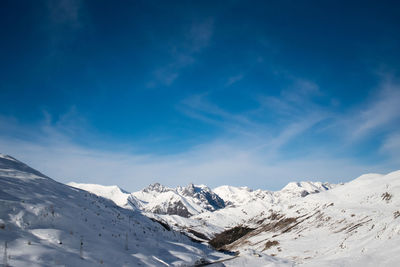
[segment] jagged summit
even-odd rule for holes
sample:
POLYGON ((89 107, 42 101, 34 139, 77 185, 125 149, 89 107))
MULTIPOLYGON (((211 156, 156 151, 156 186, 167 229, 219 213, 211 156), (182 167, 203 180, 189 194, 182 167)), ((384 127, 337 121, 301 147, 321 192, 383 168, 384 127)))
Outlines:
POLYGON ((166 187, 165 186, 160 184, 161 183, 156 182, 156 183, 151 184, 142 190, 144 192, 149 193, 151 192, 162 193, 173 190, 173 189, 166 187))
POLYGON ((132 193, 129 198, 131 203, 134 203, 135 206, 145 211, 161 214, 178 215, 184 217, 188 217, 206 211, 213 211, 225 207, 224 201, 208 187, 203 185, 198 186, 191 183, 184 187, 179 186, 175 188, 166 187, 158 183, 154 183, 140 191, 132 193))
POLYGON ((105 186, 89 184, 80 184, 72 182, 67 184, 99 195, 111 199, 117 204, 122 207, 127 207, 157 214, 161 214, 178 215, 184 217, 189 217, 207 211, 214 211, 225 207, 225 201, 221 198, 208 187, 204 185, 195 185, 191 183, 184 187, 179 186, 175 188, 170 188, 158 183, 153 183, 138 192, 128 193, 115 186, 105 186))
POLYGON ((165 186, 157 182, 150 185, 139 191, 131 193, 123 192, 119 188, 71 183, 70 185, 89 191, 101 196, 111 199, 116 203, 123 207, 129 206, 132 208, 157 214, 178 215, 184 217, 190 217, 208 211, 213 212, 224 208, 228 206, 238 206, 256 201, 260 201, 268 203, 275 203, 284 202, 293 197, 304 197, 310 194, 316 193, 328 190, 335 186, 328 183, 314 182, 294 182, 289 184, 279 191, 258 190, 253 190, 247 187, 222 186, 218 187, 213 190, 205 185, 197 185, 190 183, 186 186, 179 186, 172 188, 165 186))

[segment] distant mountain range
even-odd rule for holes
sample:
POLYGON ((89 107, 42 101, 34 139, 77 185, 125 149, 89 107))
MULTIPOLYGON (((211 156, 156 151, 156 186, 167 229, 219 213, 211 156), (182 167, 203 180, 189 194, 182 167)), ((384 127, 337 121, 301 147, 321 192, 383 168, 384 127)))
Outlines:
POLYGON ((348 183, 338 185, 318 182, 291 182, 280 191, 254 190, 244 187, 223 186, 213 189, 206 186, 189 184, 185 187, 171 188, 155 183, 137 192, 130 193, 115 186, 69 183, 70 187, 57 182, 13 158, 0 153, 0 249, 4 252, 3 263, 14 266, 38 265, 43 266, 65 265, 70 266, 121 266, 125 265, 168 266, 200 266, 214 262, 216 266, 396 266, 400 260, 400 170, 386 175, 374 174, 363 175, 348 183))
POLYGON ((136 192, 130 193, 116 186, 106 186, 94 184, 86 184, 71 182, 68 185, 85 190, 114 201, 118 205, 125 208, 137 209, 155 214, 178 215, 186 218, 203 213, 208 211, 212 212, 223 208, 239 206, 256 201, 266 201, 272 203, 278 203, 286 201, 290 198, 304 197, 308 195, 317 193, 331 189, 337 186, 328 183, 314 182, 291 182, 280 191, 255 190, 245 187, 223 186, 218 187, 213 190, 204 185, 195 185, 191 183, 185 187, 170 188, 157 183, 152 184, 145 188, 136 192))

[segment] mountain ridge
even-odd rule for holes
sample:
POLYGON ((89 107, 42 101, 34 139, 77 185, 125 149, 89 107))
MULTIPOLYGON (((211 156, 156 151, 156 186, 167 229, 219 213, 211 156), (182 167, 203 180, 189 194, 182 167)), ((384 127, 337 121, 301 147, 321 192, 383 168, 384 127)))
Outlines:
POLYGON ((2 252, 3 265, 8 266, 117 266, 138 265, 153 266, 168 265, 173 266, 194 265, 198 262, 206 262, 226 257, 226 255, 216 252, 201 244, 192 242, 184 233, 179 233, 167 228, 159 222, 144 216, 140 211, 121 208, 112 201, 83 190, 65 185, 45 176, 35 175, 41 173, 13 158, 1 155, 0 161, 0 245, 2 252))
POLYGON ((0 154, 0 241, 7 245, 3 258, 6 265, 19 266, 50 266, 63 264, 73 266, 97 266, 101 264, 108 266, 130 264, 154 266, 167 265, 177 266, 219 262, 226 266, 360 266, 395 266, 400 260, 400 170, 385 174, 365 174, 347 183, 338 185, 318 182, 293 182, 278 191, 256 190, 244 187, 221 186, 212 190, 206 186, 190 184, 185 187, 168 188, 158 183, 153 184, 138 192, 129 193, 116 186, 70 184, 77 187, 68 186, 57 182, 12 157, 0 154), (174 210, 176 200, 181 201, 182 206, 194 213, 188 216, 174 210), (237 256, 222 254, 210 249, 206 243, 219 250, 236 252, 237 256), (159 211, 151 209, 161 204, 164 210, 159 211), (96 194, 77 188, 85 186, 96 194))

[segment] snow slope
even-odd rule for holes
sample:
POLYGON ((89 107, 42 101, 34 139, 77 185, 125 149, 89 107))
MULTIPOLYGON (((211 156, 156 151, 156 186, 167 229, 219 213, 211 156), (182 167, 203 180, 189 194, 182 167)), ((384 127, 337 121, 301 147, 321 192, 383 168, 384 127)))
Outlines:
POLYGON ((291 198, 304 197, 310 194, 322 192, 336 187, 337 186, 328 183, 314 182, 292 182, 287 185, 280 191, 257 190, 253 190, 247 187, 237 187, 225 185, 216 188, 212 190, 226 202, 227 206, 238 206, 255 201, 260 200, 264 200, 269 202, 276 203, 289 200, 291 198))
MULTIPOLYGON (((150 208, 145 214, 149 217, 166 223, 176 230, 183 231, 193 238, 200 240, 208 240, 225 231, 236 227, 250 229, 244 236, 221 247, 225 250, 238 251, 240 256, 222 260, 225 266, 286 266, 294 264, 310 266, 397 266, 400 261, 400 170, 386 175, 376 174, 366 174, 346 184, 335 185, 317 182, 292 182, 279 191, 254 190, 244 187, 221 186, 212 191, 224 201, 225 207, 212 210, 198 209, 196 213, 187 218, 175 215, 152 213, 150 208)), ((161 195, 151 190, 154 194, 148 200, 147 206, 156 198, 159 206, 171 199, 157 198, 161 195)), ((171 190, 158 184, 163 194, 171 190)), ((142 201, 138 200, 138 204, 147 200, 142 197, 142 201)))
POLYGON ((147 214, 147 216, 158 217, 158 219, 167 223, 176 229, 185 231, 192 230, 203 234, 207 239, 211 239, 217 234, 227 229, 232 228, 238 225, 245 224, 258 220, 258 217, 268 214, 270 209, 284 209, 299 201, 304 198, 314 194, 328 190, 337 186, 326 183, 314 182, 300 182, 298 183, 290 183, 280 191, 257 190, 253 190, 246 187, 220 186, 212 191, 217 194, 225 201, 227 207, 213 211, 205 211, 186 219, 175 216, 147 214))
POLYGON ((128 198, 130 194, 126 191, 122 189, 115 185, 111 186, 106 186, 95 184, 87 184, 71 182, 66 184, 68 185, 77 188, 82 189, 100 196, 111 200, 117 205, 124 208, 132 209, 132 207, 128 202, 128 198))
POLYGON ((85 184, 70 182, 68 185, 88 191, 95 194, 112 200, 118 205, 125 208, 139 209, 143 211, 158 214, 178 215, 182 217, 189 217, 207 211, 212 211, 226 207, 224 201, 208 187, 204 185, 196 185, 190 184, 185 187, 169 188, 158 183, 152 184, 142 190, 130 194, 116 186, 107 186, 92 184, 85 184))
POLYGON ((374 174, 364 175, 344 185, 322 193, 308 196, 294 202, 289 206, 276 206, 265 214, 261 214, 243 224, 255 229, 240 239, 225 247, 227 249, 243 251, 247 249, 251 249, 288 259, 307 266, 397 266, 400 261, 400 170, 386 175, 374 174))
POLYGON ((11 266, 150 266, 170 266, 192 265, 200 259, 215 260, 225 256, 211 250, 204 245, 192 242, 186 236, 176 232, 167 230, 164 226, 147 218, 137 211, 120 208, 111 201, 79 189, 74 188, 57 182, 11 157, 0 155, 0 246, 2 263, 11 266))
MULTIPOLYGON (((256 216, 264 213, 275 206, 283 205, 287 205, 296 199, 304 197, 308 195, 325 191, 337 186, 326 183, 316 182, 294 182, 289 184, 279 191, 255 190, 245 187, 222 186, 212 190, 206 186, 189 184, 185 187, 169 188, 157 183, 150 185, 141 191, 135 192, 130 195, 123 194, 121 203, 127 203, 145 212, 146 216, 165 222, 177 231, 183 231, 193 238, 200 240, 207 240, 212 238, 218 233, 237 225, 245 223, 256 216), (194 231, 202 234, 206 238, 200 238, 192 233, 194 231)), ((71 185, 108 198, 112 200, 116 201, 112 192, 115 188, 101 186, 70 183, 71 185), (104 193, 97 188, 106 189, 104 193)))
POLYGON ((217 234, 236 226, 247 227, 252 229, 248 234, 230 244, 226 245, 224 249, 240 252, 239 256, 222 263, 226 266, 284 266, 295 262, 300 265, 311 266, 396 266, 400 259, 400 170, 386 175, 374 174, 364 175, 346 184, 337 185, 315 182, 290 183, 279 191, 252 190, 244 187, 223 186, 212 190, 225 201, 226 207, 211 211, 204 211, 188 218, 173 215, 146 213, 147 216, 166 222, 175 229, 185 231, 192 237, 205 240, 213 238, 217 234))

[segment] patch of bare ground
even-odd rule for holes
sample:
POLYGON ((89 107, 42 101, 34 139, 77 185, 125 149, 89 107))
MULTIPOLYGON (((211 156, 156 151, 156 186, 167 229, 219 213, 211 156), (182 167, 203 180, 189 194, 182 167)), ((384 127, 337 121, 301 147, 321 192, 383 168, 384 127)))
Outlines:
POLYGON ((154 219, 155 218, 149 218, 154 222, 159 223, 160 225, 164 227, 165 230, 170 231, 171 231, 171 230, 170 226, 166 223, 162 221, 154 219))
POLYGON ((281 234, 289 232, 298 225, 319 213, 319 211, 317 211, 317 212, 313 214, 308 216, 304 215, 299 217, 291 217, 287 218, 282 215, 278 214, 271 214, 269 218, 274 218, 275 220, 276 221, 272 220, 268 223, 263 225, 250 233, 249 232, 249 236, 254 236, 264 232, 275 232, 278 234, 272 235, 275 237, 281 234))
POLYGON ((395 211, 393 214, 395 219, 399 217, 400 215, 400 211, 395 211))
POLYGON ((276 240, 272 240, 274 241, 267 241, 263 250, 263 251, 266 250, 270 249, 271 247, 279 245, 279 242, 276 240))
POLYGON ((262 228, 263 231, 272 231, 276 232, 286 228, 297 221, 297 218, 291 217, 287 218, 283 218, 275 222, 272 222, 264 225, 262 228))
POLYGON ((192 229, 187 229, 188 232, 192 234, 198 238, 202 240, 206 240, 207 242, 209 239, 209 238, 203 234, 192 229))
POLYGON ((366 223, 370 222, 371 221, 373 220, 371 219, 369 219, 369 220, 355 224, 356 225, 353 225, 347 229, 347 233, 349 233, 353 231, 366 223))
POLYGON ((272 220, 278 220, 282 218, 283 217, 285 216, 283 215, 275 212, 271 212, 270 216, 268 217, 267 218, 267 219, 272 220))
POLYGON ((230 244, 244 236, 254 230, 254 229, 242 226, 237 226, 233 228, 216 235, 214 238, 209 241, 209 244, 213 247, 218 250, 223 248, 226 245, 230 244))
MULTIPOLYGON (((310 215, 308 213, 298 217, 289 217, 287 218, 280 214, 274 213, 267 218, 270 219, 268 223, 265 223, 259 227, 250 231, 244 235, 238 240, 222 248, 231 250, 239 246, 249 243, 249 238, 256 236, 262 233, 270 232, 272 234, 272 238, 276 237, 279 238, 279 236, 283 234, 291 231, 296 228, 296 226, 313 217, 320 213, 320 210, 310 215), (274 218, 276 220, 270 220, 274 218)), ((260 240, 260 241, 250 244, 254 245, 264 242, 260 240)), ((266 244, 272 244, 268 242, 274 242, 272 241, 268 241, 266 244)))
POLYGON ((388 203, 389 203, 392 197, 392 194, 391 194, 387 192, 386 192, 381 195, 382 199, 383 200, 384 200, 388 203))
POLYGON ((334 232, 334 233, 338 233, 341 232, 346 231, 346 233, 349 233, 355 230, 361 226, 367 223, 372 221, 372 219, 367 220, 365 221, 361 221, 366 219, 369 217, 364 217, 360 222, 355 224, 353 223, 351 223, 335 231, 334 232))

